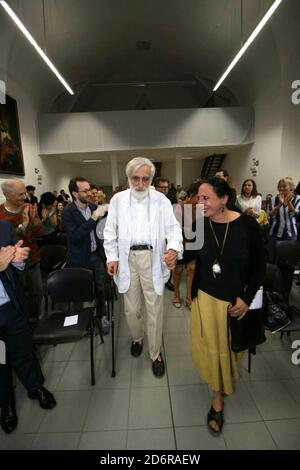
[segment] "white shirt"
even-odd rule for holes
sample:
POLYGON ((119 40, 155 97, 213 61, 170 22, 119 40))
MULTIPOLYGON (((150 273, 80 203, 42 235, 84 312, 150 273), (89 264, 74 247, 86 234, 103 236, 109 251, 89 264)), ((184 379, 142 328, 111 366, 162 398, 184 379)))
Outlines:
POLYGON ((262 199, 260 195, 253 197, 249 198, 251 199, 245 198, 241 195, 237 195, 237 203, 238 207, 243 211, 241 212, 245 212, 246 209, 251 208, 253 209, 254 215, 257 219, 260 215, 261 211, 261 205, 262 199))
POLYGON ((149 195, 140 201, 131 195, 130 199, 131 209, 131 246, 136 245, 151 245, 150 222, 150 204, 149 195))

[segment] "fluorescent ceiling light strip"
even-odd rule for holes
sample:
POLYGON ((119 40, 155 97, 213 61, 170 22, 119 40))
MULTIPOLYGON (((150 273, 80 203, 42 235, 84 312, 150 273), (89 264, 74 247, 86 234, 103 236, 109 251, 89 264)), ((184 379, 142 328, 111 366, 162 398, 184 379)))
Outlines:
POLYGON ((102 160, 92 159, 84 159, 83 162, 86 163, 98 163, 102 162, 102 160))
POLYGON ((52 71, 57 77, 71 95, 74 95, 74 92, 58 71, 51 61, 43 51, 23 24, 14 12, 6 2, 1 0, 0 3, 1 5, 16 24, 28 40, 36 50, 52 71))
POLYGON ((259 33, 263 27, 267 22, 283 0, 276 0, 272 5, 265 15, 254 30, 235 57, 213 89, 213 91, 216 91, 228 75, 239 60, 240 59, 259 33))

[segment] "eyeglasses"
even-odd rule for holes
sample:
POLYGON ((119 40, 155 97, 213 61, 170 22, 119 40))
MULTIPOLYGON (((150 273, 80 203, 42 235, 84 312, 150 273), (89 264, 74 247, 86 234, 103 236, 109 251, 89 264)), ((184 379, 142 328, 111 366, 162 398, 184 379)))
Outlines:
POLYGON ((158 186, 159 189, 169 189, 169 186, 158 186))
POLYGON ((76 192, 80 193, 81 192, 86 193, 86 194, 91 192, 91 189, 86 189, 84 190, 79 190, 76 192))
POLYGON ((137 183, 138 183, 141 179, 143 183, 148 183, 150 181, 150 177, 142 177, 134 176, 130 178, 132 182, 137 183))

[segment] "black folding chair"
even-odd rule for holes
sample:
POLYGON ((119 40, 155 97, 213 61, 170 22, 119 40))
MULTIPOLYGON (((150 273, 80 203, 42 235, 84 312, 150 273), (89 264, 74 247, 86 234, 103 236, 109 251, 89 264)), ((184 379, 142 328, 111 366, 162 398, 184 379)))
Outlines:
POLYGON ((275 250, 275 259, 276 263, 280 269, 284 280, 285 288, 285 298, 287 301, 292 288, 295 270, 297 266, 300 262, 300 245, 299 241, 295 240, 290 240, 284 241, 276 241, 275 250))
MULTIPOLYGON (((277 292, 284 296, 285 290, 283 278, 280 270, 277 265, 273 264, 267 263, 265 276, 263 286, 264 291, 271 292, 277 292)), ((256 347, 255 347, 248 350, 248 372, 251 373, 251 355, 256 355, 256 347)))
POLYGON ((66 263, 66 247, 61 245, 43 245, 39 250, 39 254, 41 259, 40 263, 40 267, 43 286, 44 296, 46 291, 46 285, 49 273, 56 270, 60 269, 64 267, 66 263))
POLYGON ((49 274, 47 282, 46 299, 46 315, 39 323, 33 333, 33 343, 36 345, 55 345, 80 341, 84 337, 90 332, 90 355, 91 377, 91 385, 95 385, 94 358, 94 331, 97 324, 102 342, 101 325, 95 311, 95 306, 78 309, 74 308, 73 303, 94 302, 94 286, 93 271, 82 268, 66 268, 49 274), (69 307, 72 303, 72 308, 68 310, 55 310, 48 313, 48 297, 50 297, 53 303, 68 303, 69 307), (75 315, 78 317, 76 323, 66 327, 66 318, 75 315))
MULTIPOLYGON (((300 330, 300 316, 297 311, 289 306, 288 301, 287 282, 279 266, 274 264, 267 264, 267 269, 265 278, 264 285, 265 290, 271 293, 277 292, 285 301, 288 308, 289 308, 288 313, 293 313, 290 324, 280 330, 280 338, 282 338, 285 332, 289 337, 292 332, 300 330)), ((280 255, 279 258, 280 260, 285 259, 289 261, 291 260, 292 246, 286 246, 286 243, 294 243, 291 241, 285 242, 281 241, 278 242, 280 247, 279 251, 280 255)))

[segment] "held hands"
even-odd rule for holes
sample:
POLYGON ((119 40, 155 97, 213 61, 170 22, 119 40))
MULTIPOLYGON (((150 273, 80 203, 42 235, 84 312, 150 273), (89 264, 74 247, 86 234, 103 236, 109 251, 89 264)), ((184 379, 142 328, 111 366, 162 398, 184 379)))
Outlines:
POLYGON ((107 270, 109 275, 112 276, 116 275, 118 270, 118 261, 107 262, 107 270))
POLYGON ((253 208, 250 207, 248 208, 243 212, 247 215, 253 216, 254 213, 253 208))
POLYGON ((18 241, 14 248, 15 248, 15 252, 12 262, 17 263, 21 263, 25 262, 28 258, 30 250, 30 248, 28 247, 22 247, 23 243, 23 240, 19 240, 21 241, 18 241))
POLYGON ((177 251, 173 250, 174 249, 170 249, 166 251, 162 258, 162 261, 165 263, 169 270, 171 270, 175 268, 177 257, 177 251))
POLYGON ((238 320, 242 319, 248 311, 249 310, 249 306, 240 298, 238 296, 236 302, 234 306, 230 303, 228 307, 228 314, 232 316, 237 317, 238 320))

